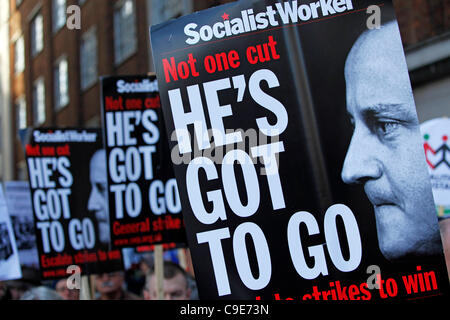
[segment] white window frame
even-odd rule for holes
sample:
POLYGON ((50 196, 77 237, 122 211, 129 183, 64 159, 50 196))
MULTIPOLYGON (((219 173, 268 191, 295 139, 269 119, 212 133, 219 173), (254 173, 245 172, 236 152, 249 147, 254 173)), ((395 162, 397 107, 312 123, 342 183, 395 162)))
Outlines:
POLYGON ((18 37, 14 43, 14 68, 15 74, 19 74, 25 70, 25 43, 23 34, 18 37))
POLYGON ((68 105, 70 101, 69 84, 69 69, 67 56, 64 55, 59 58, 55 62, 53 70, 54 82, 54 110, 58 111, 68 105), (62 80, 66 80, 64 85, 66 88, 66 95, 62 101, 61 91, 61 70, 62 63, 66 63, 67 73, 66 78, 62 80))
POLYGON ((41 12, 38 12, 33 18, 30 25, 31 29, 31 53, 33 57, 34 57, 43 51, 44 45, 44 27, 43 16, 41 12))
POLYGON ((17 130, 19 130, 26 129, 28 124, 27 119, 27 110, 26 99, 25 95, 22 95, 15 100, 15 104, 16 120, 17 130))
POLYGON ((54 34, 58 32, 59 30, 65 26, 67 18, 67 1, 65 0, 52 0, 52 29, 54 34))
POLYGON ((119 65, 137 52, 138 43, 137 32, 136 4, 135 0, 121 0, 116 3, 114 9, 113 17, 114 31, 114 49, 115 65, 119 65), (132 12, 129 14, 132 14, 132 20, 130 25, 126 26, 123 25, 124 20, 118 20, 120 15, 127 13, 123 12, 128 4, 132 4, 132 12), (123 31, 126 31, 125 36, 123 32, 123 31))
POLYGON ((46 120, 46 116, 45 85, 45 81, 44 77, 40 77, 34 81, 33 86, 33 91, 32 95, 33 101, 32 103, 33 107, 33 117, 34 125, 38 126, 43 124, 46 120), (42 93, 42 98, 38 95, 42 93))
POLYGON ((82 90, 86 90, 96 83, 98 79, 98 48, 97 27, 93 25, 89 30, 84 33, 81 38, 80 51, 80 85, 82 90))

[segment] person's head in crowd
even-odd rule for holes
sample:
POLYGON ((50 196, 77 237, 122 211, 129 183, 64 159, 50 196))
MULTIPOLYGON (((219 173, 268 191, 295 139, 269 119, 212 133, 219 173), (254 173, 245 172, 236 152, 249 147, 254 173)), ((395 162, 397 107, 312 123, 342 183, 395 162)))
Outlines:
POLYGON ((12 300, 19 300, 24 293, 34 287, 37 287, 41 285, 40 276, 38 269, 26 266, 22 266, 22 277, 21 279, 5 281, 5 285, 8 287, 9 294, 12 300))
POLYGON ((153 265, 154 260, 152 256, 150 255, 144 255, 141 259, 139 263, 139 268, 142 273, 146 275, 149 271, 150 272, 153 265))
POLYGON ((65 300, 79 300, 80 296, 80 290, 78 289, 69 289, 67 283, 67 279, 61 279, 56 282, 55 287, 55 291, 65 300))
MULTIPOLYGON (((163 296, 164 300, 190 300, 191 296, 191 290, 189 287, 186 271, 176 264, 170 261, 164 261, 163 296)), ((147 275, 146 280, 143 292, 145 300, 157 300, 158 296, 155 272, 153 267, 147 275)))
POLYGON ((96 276, 95 283, 95 288, 99 295, 99 300, 139 300, 139 297, 125 290, 125 282, 124 273, 120 271, 115 272, 105 273, 96 276))
POLYGON ((354 127, 353 135, 347 153, 342 171, 342 179, 346 184, 361 184, 374 209, 379 245, 382 253, 389 261, 426 255, 434 255, 442 251, 430 182, 426 166, 419 125, 402 44, 397 23, 391 22, 378 29, 368 30, 359 37, 348 55, 345 67, 347 110, 354 127))
POLYGON ((5 281, 5 285, 7 286, 10 297, 13 300, 19 300, 24 293, 34 287, 37 287, 41 285, 40 276, 39 272, 36 268, 32 268, 27 266, 22 266, 22 277, 21 279, 5 281))
POLYGON ((11 281, 6 281, 5 284, 7 286, 11 300, 20 300, 20 299, 24 293, 34 287, 33 285, 25 281, 19 280, 9 280, 11 281))
POLYGON ((12 298, 11 293, 8 287, 5 282, 0 282, 0 301, 2 301, 11 300, 12 298))
POLYGON ((45 286, 40 286, 31 289, 25 292, 20 299, 21 300, 63 300, 63 299, 56 291, 45 286))
POLYGON ((109 215, 107 199, 107 183, 106 160, 106 155, 105 150, 102 149, 95 152, 90 161, 90 178, 91 190, 88 202, 87 209, 95 215, 98 225, 99 239, 101 243, 108 244, 110 240, 110 234, 109 215))

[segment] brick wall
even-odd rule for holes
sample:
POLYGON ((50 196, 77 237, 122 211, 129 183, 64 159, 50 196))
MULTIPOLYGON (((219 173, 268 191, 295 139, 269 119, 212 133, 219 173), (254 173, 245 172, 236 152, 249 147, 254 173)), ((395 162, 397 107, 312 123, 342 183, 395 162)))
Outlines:
MULTIPOLYGON (((96 25, 97 30, 98 66, 98 75, 131 74, 145 73, 149 71, 149 44, 146 11, 146 2, 141 0, 135 0, 138 41, 138 47, 136 52, 117 66, 114 61, 114 34, 113 19, 114 5, 119 0, 98 0, 86 1, 81 10, 81 30, 70 30, 64 27, 54 34, 52 30, 52 0, 26 0, 17 8, 14 0, 9 0, 11 7, 11 15, 9 20, 10 40, 19 34, 23 34, 25 45, 25 70, 18 75, 14 74, 14 43, 10 42, 10 77, 11 97, 13 103, 20 96, 25 95, 27 104, 27 123, 30 128, 33 124, 32 97, 33 82, 42 76, 45 83, 46 121, 43 126, 73 127, 86 125, 89 121, 90 125, 100 125, 100 86, 98 81, 85 90, 81 90, 80 81, 80 43, 82 34, 88 30, 91 26, 96 25), (69 84, 69 104, 58 111, 54 111, 54 81, 53 69, 57 60, 62 56, 66 57, 68 62, 69 84), (44 49, 37 56, 32 57, 30 51, 30 20, 39 9, 42 14, 44 21, 44 49)), ((16 165, 15 179, 19 170, 19 164, 24 162, 24 156, 21 144, 16 135, 17 129, 14 122, 12 130, 12 139, 15 139, 14 158, 16 165)), ((78 0, 67 0, 67 5, 78 4, 78 0)), ((13 119, 17 118, 16 113, 13 109, 13 119)))
MULTIPOLYGON (((428 39, 450 31, 450 0, 393 0, 404 44, 407 47, 419 43, 428 39)), ((199 10, 233 1, 234 0, 195 0, 195 10, 199 10)))
MULTIPOLYGON (((14 45, 10 43, 10 61, 11 97, 13 103, 19 96, 26 94, 28 123, 32 126, 32 89, 34 81, 39 77, 43 77, 45 82, 45 94, 47 113, 46 126, 77 126, 85 124, 99 117, 99 100, 100 90, 98 82, 83 92, 80 88, 79 49, 81 35, 93 25, 97 25, 98 47, 98 74, 103 75, 144 73, 150 71, 149 54, 149 45, 146 15, 146 1, 136 0, 137 12, 138 51, 117 67, 114 62, 113 29, 113 11, 115 0, 98 0, 85 2, 82 11, 82 31, 73 31, 63 28, 54 35, 52 31, 51 18, 51 0, 29 0, 23 1, 20 7, 16 10, 15 0, 9 0, 11 8, 11 15, 9 23, 11 39, 17 33, 23 33, 26 47, 26 70, 20 75, 14 75, 14 45), (69 83, 70 101, 68 106, 57 112, 53 112, 54 108, 53 87, 53 67, 55 62, 63 53, 67 56, 69 64, 69 83), (44 17, 44 50, 34 58, 30 56, 30 16, 40 2, 42 4, 41 11, 44 17)), ((425 40, 450 31, 450 0, 393 0, 395 6, 404 43, 406 47, 419 43, 425 40)), ((233 1, 234 0, 193 0, 193 10, 197 11, 213 6, 233 1)), ((15 163, 23 161, 23 154, 20 143, 16 140, 15 157, 15 163)), ((78 3, 77 0, 67 0, 68 5, 78 3)), ((15 138, 16 127, 13 123, 13 134, 15 138)), ((17 116, 13 110, 13 119, 17 116)))
POLYGON ((406 47, 419 43, 428 39, 450 31, 450 0, 394 0, 394 5, 399 23, 403 41, 406 47))

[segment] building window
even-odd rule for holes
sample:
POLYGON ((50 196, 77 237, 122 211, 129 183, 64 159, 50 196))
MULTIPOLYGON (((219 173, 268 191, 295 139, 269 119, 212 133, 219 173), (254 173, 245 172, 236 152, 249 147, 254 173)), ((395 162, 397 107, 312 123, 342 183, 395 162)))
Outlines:
POLYGON ((135 8, 135 4, 133 0, 125 0, 117 3, 114 13, 114 39, 115 59, 115 63, 119 64, 136 52, 137 48, 136 25, 135 8))
POLYGON ((25 96, 22 96, 16 100, 15 106, 17 123, 17 129, 19 130, 26 129, 27 127, 27 114, 26 101, 25 96))
POLYGON ((85 90, 97 81, 97 42, 96 27, 93 27, 83 34, 81 40, 80 52, 81 84, 81 89, 85 90))
POLYGON ((151 1, 151 9, 150 14, 151 20, 151 24, 155 24, 163 22, 173 18, 175 18, 192 11, 192 0, 166 0, 164 1, 151 1))
POLYGON ((33 86, 33 106, 34 124, 36 125, 40 125, 44 123, 46 119, 45 96, 45 87, 44 80, 42 77, 35 81, 35 82, 33 86))
POLYGON ((54 68, 54 91, 55 105, 55 109, 58 110, 65 106, 69 103, 69 94, 68 90, 69 86, 68 81, 69 81, 68 74, 68 65, 66 57, 60 59, 57 63, 54 68))
POLYGON ((42 14, 38 13, 33 19, 31 23, 31 50, 32 56, 34 56, 41 52, 43 48, 44 41, 43 34, 43 18, 42 14))
POLYGON ((53 29, 54 34, 58 31, 65 25, 66 21, 66 0, 52 0, 52 9, 53 29))
POLYGON ((24 40, 23 36, 21 36, 16 40, 14 48, 14 69, 16 74, 19 73, 23 72, 25 68, 25 53, 24 40))

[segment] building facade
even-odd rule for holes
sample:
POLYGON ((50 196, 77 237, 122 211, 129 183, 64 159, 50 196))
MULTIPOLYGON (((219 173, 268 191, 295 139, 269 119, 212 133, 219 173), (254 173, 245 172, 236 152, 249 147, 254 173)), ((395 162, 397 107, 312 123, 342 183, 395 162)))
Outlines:
POLYGON ((7 49, 9 53, 8 70, 1 73, 6 82, 4 91, 9 93, 9 101, 5 100, 2 111, 8 111, 10 127, 3 126, 2 140, 7 144, 2 148, 3 170, 5 180, 26 179, 26 169, 20 131, 26 128, 43 126, 50 127, 100 127, 100 94, 99 77, 106 75, 140 74, 150 72, 152 68, 148 27, 152 19, 157 23, 193 11, 192 0, 173 1, 137 0, 1 0, 9 3, 9 10, 1 11, 7 15, 4 19, 6 29, 7 49))
MULTIPOLYGON (((0 81, 1 125, 0 160, 0 180, 26 179, 26 168, 20 133, 22 129, 41 126, 56 127, 100 127, 100 94, 99 77, 106 75, 144 74, 153 70, 149 37, 148 26, 195 11, 228 2, 233 0, 0 0, 0 47, 0 81)), ((444 115, 444 110, 450 110, 448 90, 450 83, 450 0, 394 0, 404 43, 419 114, 421 121, 444 115)))

